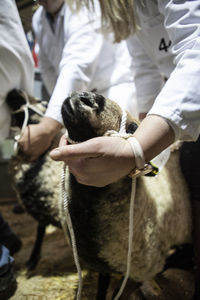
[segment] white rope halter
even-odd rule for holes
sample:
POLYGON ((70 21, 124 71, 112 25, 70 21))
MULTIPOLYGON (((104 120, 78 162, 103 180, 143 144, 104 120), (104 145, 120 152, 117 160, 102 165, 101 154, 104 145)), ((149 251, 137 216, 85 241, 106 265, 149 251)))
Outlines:
MULTIPOLYGON (((75 264, 77 269, 79 279, 77 295, 75 300, 80 300, 81 298, 82 286, 83 284, 81 267, 80 265, 77 248, 74 231, 68 206, 69 203, 65 186, 65 179, 66 165, 64 165, 62 172, 61 182, 62 192, 62 196, 60 202, 60 213, 62 226, 66 235, 67 241, 68 239, 66 224, 68 228, 71 240, 74 259, 75 264)), ((131 263, 131 256, 133 248, 132 241, 133 243, 133 235, 134 213, 134 203, 136 187, 136 180, 135 177, 132 181, 132 187, 130 200, 129 219, 129 231, 128 244, 127 263, 127 267, 124 279, 118 292, 114 299, 114 300, 118 300, 122 294, 127 282, 130 275, 131 263)), ((126 123, 127 115, 125 111, 123 111, 122 116, 119 132, 113 131, 107 131, 104 135, 115 137, 121 137, 127 139, 134 137, 132 134, 126 134, 126 123)), ((134 150, 133 150, 136 157, 143 157, 144 162, 144 158, 142 150, 138 151, 138 142, 131 141, 131 145, 134 150)), ((77 143, 73 142, 70 138, 70 143, 77 143)))
POLYGON ((17 153, 19 140, 20 140, 28 123, 29 117, 29 109, 30 109, 35 112, 42 117, 44 116, 43 112, 42 112, 34 106, 31 104, 30 104, 28 96, 26 92, 25 91, 21 91, 23 95, 26 102, 24 105, 23 105, 17 110, 13 112, 12 113, 12 114, 16 114, 20 112, 24 112, 24 119, 22 127, 19 134, 14 137, 15 142, 13 148, 14 146, 14 153, 17 153))

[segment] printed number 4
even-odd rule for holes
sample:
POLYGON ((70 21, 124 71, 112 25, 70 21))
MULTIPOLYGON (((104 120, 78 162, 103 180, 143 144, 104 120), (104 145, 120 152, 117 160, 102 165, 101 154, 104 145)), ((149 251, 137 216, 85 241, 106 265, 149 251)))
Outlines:
POLYGON ((163 37, 160 41, 159 48, 160 51, 165 50, 163 51, 168 52, 168 48, 171 46, 171 42, 170 39, 168 44, 167 45, 164 38, 163 37))

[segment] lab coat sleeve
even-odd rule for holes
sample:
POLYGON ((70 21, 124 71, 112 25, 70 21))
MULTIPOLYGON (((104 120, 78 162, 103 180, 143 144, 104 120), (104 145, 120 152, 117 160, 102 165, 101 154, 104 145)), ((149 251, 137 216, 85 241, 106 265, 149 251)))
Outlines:
POLYGON ((131 55, 133 59, 133 66, 135 73, 135 77, 134 77, 136 88, 137 99, 138 109, 139 113, 147 113, 151 108, 156 98, 162 87, 163 83, 163 78, 161 74, 156 65, 148 55, 145 51, 138 38, 137 35, 132 35, 127 41, 128 48, 131 55))
POLYGON ((42 80, 50 96, 52 95, 54 88, 56 84, 57 79, 57 75, 55 72, 55 71, 50 65, 45 53, 43 53, 42 49, 39 48, 39 66, 41 73, 42 80))
POLYGON ((165 26, 172 42, 172 50, 175 57, 175 68, 161 92, 158 96, 149 114, 155 114, 160 115, 165 118, 171 123, 176 135, 176 139, 189 140, 195 140, 198 138, 200 131, 200 4, 199 0, 188 1, 182 0, 158 0, 158 6, 165 19, 165 26))
POLYGON ((73 15, 67 20, 65 20, 65 33, 66 41, 59 68, 60 72, 51 98, 46 112, 46 116, 50 117, 62 123, 61 110, 62 104, 66 97, 73 91, 82 91, 87 90, 88 86, 90 83, 96 67, 97 62, 103 43, 103 38, 100 32, 100 20, 91 20, 86 13, 81 12, 80 15, 73 15))

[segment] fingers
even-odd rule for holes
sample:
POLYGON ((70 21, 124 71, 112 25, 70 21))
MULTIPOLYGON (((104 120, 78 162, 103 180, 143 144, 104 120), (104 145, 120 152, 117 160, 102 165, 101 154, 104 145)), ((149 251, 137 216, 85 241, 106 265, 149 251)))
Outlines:
POLYGON ((120 137, 99 137, 88 140, 88 141, 73 145, 67 145, 57 148, 50 152, 51 158, 58 161, 64 161, 68 166, 70 171, 75 177, 78 182, 82 184, 87 185, 93 186, 102 187, 118 180, 122 177, 130 173, 131 169, 134 167, 133 152, 129 143, 120 137))
POLYGON ((30 128, 31 127, 27 126, 24 131, 20 139, 18 145, 19 143, 19 148, 23 151, 27 151, 30 145, 30 128))
POLYGON ((61 147, 67 145, 67 139, 65 133, 61 138, 59 143, 59 147, 61 147))
POLYGON ((26 127, 22 136, 19 141, 19 149, 23 152, 26 157, 27 161, 34 161, 50 147, 52 140, 52 136, 48 133, 42 130, 40 124, 33 124, 26 127))
POLYGON ((102 172, 103 161, 98 162, 98 158, 87 158, 85 159, 80 159, 74 160, 70 163, 68 165, 69 172, 73 174, 75 177, 78 183, 85 185, 91 186, 102 187, 108 184, 107 179, 107 177, 105 180, 105 176, 104 167, 102 172), (101 175, 103 172, 103 176, 101 175))
MULTIPOLYGON (((63 160, 67 163, 68 158, 69 159, 80 159, 86 158, 97 157, 101 154, 99 153, 100 148, 99 139, 101 138, 93 138, 95 139, 88 140, 88 141, 73 145, 68 145, 62 146, 51 151, 50 153, 50 157, 54 160, 59 161, 63 160)), ((63 139, 59 144, 63 145, 63 139)))
POLYGON ((21 148, 28 147, 28 146, 30 143, 31 135, 32 125, 28 125, 23 129, 25 130, 21 131, 21 135, 19 140, 19 144, 21 148))

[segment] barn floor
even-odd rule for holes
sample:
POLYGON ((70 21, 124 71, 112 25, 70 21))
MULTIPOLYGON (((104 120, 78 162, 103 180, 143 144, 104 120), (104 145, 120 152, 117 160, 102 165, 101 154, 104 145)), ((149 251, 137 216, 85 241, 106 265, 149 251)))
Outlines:
MULTIPOLYGON (((17 291, 11 300, 75 300, 75 295, 77 284, 77 274, 74 266, 72 254, 70 249, 67 245, 66 240, 62 231, 53 227, 48 227, 47 233, 43 245, 41 259, 38 265, 34 271, 30 273, 26 272, 25 264, 31 252, 35 237, 37 223, 27 213, 17 214, 13 213, 13 209, 15 201, 8 201, 4 199, 0 199, 0 210, 5 218, 21 239, 23 243, 23 247, 15 256, 15 262, 18 285, 17 291)), ((152 300, 187 300, 191 299, 193 292, 193 273, 177 269, 172 269, 157 277, 155 281, 147 282, 143 285, 142 290, 145 299, 152 300)), ((85 269, 83 273, 84 279, 84 286, 82 296, 82 300, 95 300, 95 294, 97 282, 97 274, 87 272, 85 269)), ((131 296, 131 300, 138 300, 143 299, 138 296, 131 296)))

